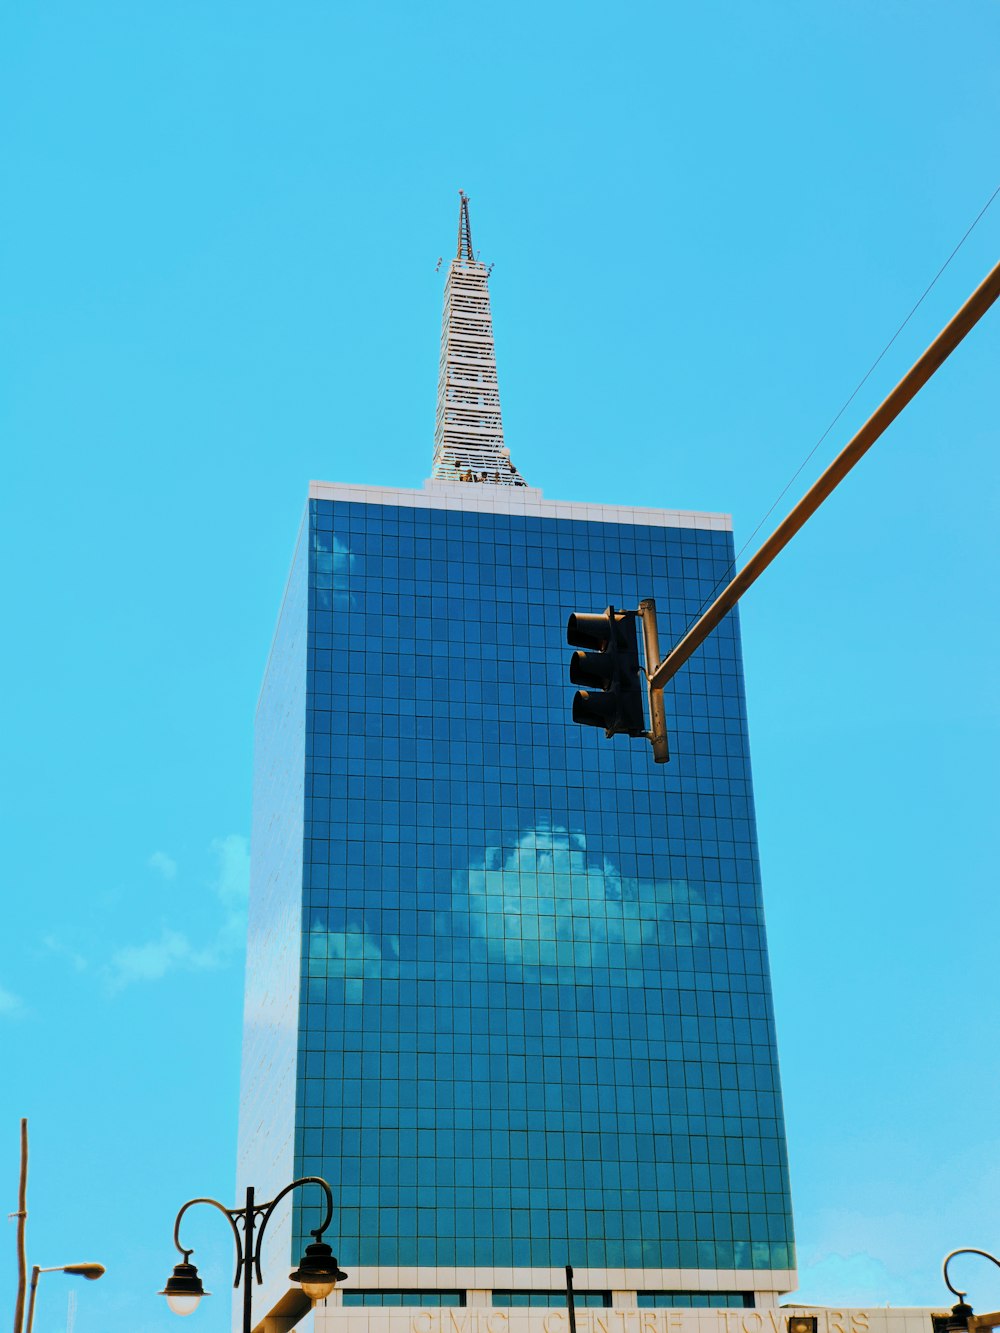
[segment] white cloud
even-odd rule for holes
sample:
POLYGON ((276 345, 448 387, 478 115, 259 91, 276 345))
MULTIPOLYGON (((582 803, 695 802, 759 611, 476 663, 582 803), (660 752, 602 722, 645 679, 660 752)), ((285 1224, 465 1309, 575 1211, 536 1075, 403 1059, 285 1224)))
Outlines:
POLYGON ((360 1001, 363 993, 363 981, 367 978, 398 978, 398 937, 387 934, 378 939, 358 924, 352 925, 341 931, 330 931, 317 922, 310 929, 308 951, 308 971, 310 977, 338 977, 343 979, 348 1002, 360 1001))
POLYGON ((88 966, 88 961, 83 955, 64 943, 54 935, 45 935, 42 942, 46 950, 52 953, 65 958, 76 972, 83 972, 88 966))
POLYGON ((864 1250, 845 1254, 830 1252, 799 1262, 799 1290, 788 1299, 790 1303, 817 1304, 855 1308, 887 1305, 904 1306, 925 1303, 929 1296, 922 1290, 919 1297, 915 1299, 913 1277, 892 1272, 882 1260, 864 1250))
MULTIPOLYGON (((488 956, 517 966, 559 969, 560 974, 586 971, 594 967, 626 969, 629 984, 640 982, 646 946, 660 944, 664 920, 686 917, 683 908, 695 895, 684 881, 655 881, 625 877, 611 861, 588 854, 585 836, 557 827, 537 827, 524 830, 513 847, 488 846, 480 860, 453 875, 451 908, 459 937, 463 932, 457 923, 467 921, 478 957, 488 956)), ((372 934, 360 913, 342 929, 330 930, 317 920, 309 932, 308 961, 310 977, 341 978, 351 999, 360 998, 365 979, 399 977, 399 937, 372 934)), ((693 942, 698 943, 705 927, 684 921, 693 942)))
POLYGON ((162 851, 156 851, 149 857, 148 864, 151 868, 159 872, 165 880, 172 880, 176 877, 177 869, 177 864, 168 854, 162 851))
MULTIPOLYGON (((241 835, 232 834, 212 841, 210 849, 217 861, 217 874, 209 886, 223 912, 214 937, 203 947, 195 947, 186 935, 166 923, 162 926, 158 937, 118 949, 103 970, 106 989, 114 995, 133 983, 156 981, 175 971, 198 971, 219 968, 231 962, 245 948, 246 928, 246 909, 249 881, 249 841, 241 835)), ((161 856, 171 869, 158 863, 157 867, 169 878, 177 868, 165 854, 155 853, 149 864, 161 856)))
POLYGON ((186 935, 164 926, 158 939, 139 945, 125 946, 114 954, 105 972, 109 991, 116 993, 128 985, 138 981, 156 981, 175 969, 196 970, 216 965, 212 950, 195 951, 186 935))
POLYGON ((239 933, 239 942, 241 946, 245 943, 246 911, 249 889, 250 860, 248 840, 243 835, 232 834, 212 841, 211 849, 218 862, 218 872, 212 887, 227 915, 226 926, 227 934, 239 933))
MULTIPOLYGON (((1000 1184, 1000 1139, 988 1138, 965 1144, 950 1141, 945 1114, 928 1126, 923 1140, 900 1135, 891 1125, 871 1139, 854 1131, 849 1113, 844 1125, 852 1148, 871 1176, 874 1162, 882 1161, 876 1177, 851 1184, 852 1206, 840 1202, 839 1175, 823 1175, 822 1187, 832 1202, 823 1207, 809 1180, 801 1186, 807 1202, 797 1210, 800 1295, 806 1304, 924 1306, 945 1309, 955 1302, 941 1280, 941 1258, 957 1245, 974 1244, 995 1229, 996 1199, 1000 1184), (936 1131, 943 1136, 937 1144, 931 1137, 936 1131)), ((994 1310, 1000 1307, 1000 1272, 984 1261, 971 1257, 957 1259, 950 1272, 957 1286, 969 1286, 976 1309, 994 1310)))
POLYGON ((337 535, 319 532, 314 534, 314 555, 317 603, 320 609, 329 610, 351 609, 357 605, 356 597, 351 592, 351 576, 356 573, 355 566, 358 559, 337 535))
POLYGON ((16 1017, 23 1013, 24 1007, 23 1002, 20 997, 0 986, 0 1018, 16 1017))
MULTIPOLYGON (((688 902, 692 894, 684 881, 656 882, 623 877, 619 868, 606 858, 597 859, 588 853, 585 836, 559 827, 538 827, 524 831, 513 848, 488 847, 482 861, 454 876, 453 909, 468 912, 473 933, 485 939, 488 952, 501 955, 509 963, 564 968, 616 967, 634 972, 642 965, 644 946, 659 943, 661 922, 674 914, 675 904, 688 902)), ((702 928, 692 925, 693 936, 702 928)))

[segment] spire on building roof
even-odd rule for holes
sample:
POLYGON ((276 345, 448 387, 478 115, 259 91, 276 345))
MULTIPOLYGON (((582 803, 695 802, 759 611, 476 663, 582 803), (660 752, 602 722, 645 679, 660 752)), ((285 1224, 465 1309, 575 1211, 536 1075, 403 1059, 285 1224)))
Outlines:
POLYGON ((459 260, 465 259, 474 262, 475 258, 472 246, 470 217, 469 219, 468 196, 460 189, 460 206, 457 256, 459 260))
POLYGON ((460 202, 457 255, 450 263, 445 287, 433 470, 434 480, 483 482, 492 485, 521 486, 527 485, 511 461, 503 437, 488 286, 489 269, 476 259, 472 244, 468 196, 460 190, 460 202))

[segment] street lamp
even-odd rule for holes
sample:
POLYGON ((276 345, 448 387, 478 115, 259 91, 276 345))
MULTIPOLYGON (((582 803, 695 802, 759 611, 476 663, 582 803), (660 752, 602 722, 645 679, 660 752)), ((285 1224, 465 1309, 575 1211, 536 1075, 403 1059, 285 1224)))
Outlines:
POLYGON ((104 1266, 98 1263, 80 1263, 68 1265, 43 1267, 35 1265, 32 1269, 25 1333, 31 1333, 39 1274, 50 1272, 62 1272, 70 1275, 81 1276, 89 1280, 98 1280, 106 1271, 104 1266))
POLYGON ((237 1258, 234 1289, 243 1281, 243 1333, 252 1333, 251 1314, 253 1275, 261 1285, 261 1245, 265 1229, 278 1203, 294 1189, 310 1184, 318 1184, 326 1195, 326 1213, 322 1224, 310 1233, 315 1239, 307 1247, 297 1269, 289 1275, 290 1280, 301 1284, 303 1292, 314 1302, 326 1298, 347 1275, 340 1270, 330 1247, 321 1238, 332 1220, 333 1206, 332 1192, 326 1181, 319 1177, 304 1177, 294 1181, 279 1192, 272 1201, 256 1204, 253 1187, 248 1187, 245 1208, 228 1208, 211 1198, 196 1198, 185 1203, 178 1212, 174 1230, 174 1243, 183 1260, 176 1265, 162 1292, 171 1310, 178 1315, 187 1315, 194 1312, 205 1293, 196 1266, 188 1262, 193 1250, 181 1246, 179 1231, 181 1220, 186 1210, 195 1204, 209 1204, 224 1214, 230 1222, 235 1240, 237 1258), (237 1226, 238 1220, 242 1227, 242 1235, 237 1226))
MULTIPOLYGON (((965 1300, 967 1293, 954 1287, 949 1279, 948 1268, 952 1259, 959 1255, 974 1254, 986 1258, 1000 1268, 1000 1260, 988 1252, 974 1248, 961 1248, 948 1253, 943 1262, 943 1276, 946 1287, 959 1299, 949 1316, 934 1317, 935 1333, 964 1333, 975 1328, 977 1323, 972 1307, 965 1300)), ((991 1325, 997 1321, 991 1317, 991 1325)))

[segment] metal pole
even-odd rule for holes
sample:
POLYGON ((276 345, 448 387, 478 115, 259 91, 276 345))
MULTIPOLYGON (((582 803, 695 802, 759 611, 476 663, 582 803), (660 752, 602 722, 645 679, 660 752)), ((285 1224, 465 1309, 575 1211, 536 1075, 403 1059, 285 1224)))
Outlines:
POLYGON ((573 1289, 573 1268, 568 1263, 565 1267, 566 1281, 566 1291, 570 1333, 576 1333, 577 1328, 576 1324, 574 1290, 573 1289))
POLYGON ((669 762, 669 754, 665 707, 662 689, 649 688, 649 673, 660 663, 660 655, 655 600, 650 598, 640 601, 639 612, 642 624, 651 730, 649 734, 655 763, 669 762))
POLYGON ((252 1333, 252 1290, 254 1263, 254 1188, 249 1185, 247 1189, 244 1234, 244 1252, 243 1256, 244 1274, 243 1333, 252 1333))
POLYGON ((33 1325, 33 1318, 38 1280, 41 1269, 37 1265, 32 1268, 30 1284, 30 1289, 27 1310, 27 1315, 25 1329, 25 1333, 31 1333, 33 1325))
POLYGON ((20 1120, 20 1176, 19 1183, 16 1239, 18 1283, 14 1317, 14 1333, 22 1333, 27 1273, 26 1260, 26 1241, 25 1237, 27 1210, 26 1195, 28 1164, 28 1123, 26 1117, 20 1120))
POLYGON ((1000 266, 999 262, 957 313, 805 495, 649 677, 650 690, 659 691, 669 681, 830 494, 955 349, 1000 295, 1000 266))

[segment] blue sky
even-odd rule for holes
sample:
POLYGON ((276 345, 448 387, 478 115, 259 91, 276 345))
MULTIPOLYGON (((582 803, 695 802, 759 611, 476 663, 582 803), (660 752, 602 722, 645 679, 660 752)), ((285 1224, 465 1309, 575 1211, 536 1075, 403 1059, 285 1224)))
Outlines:
MULTIPOLYGON (((389 3, 11 3, 0 18, 3 517, 5 928, 0 959, 0 1173, 7 1210, 15 1208, 18 1116, 31 1121, 30 1262, 104 1261, 109 1276, 78 1288, 77 1333, 173 1327, 157 1291, 172 1265, 171 1220, 184 1197, 233 1192, 253 711, 309 478, 419 486, 430 468, 442 282, 434 263, 452 251, 459 186, 471 195, 474 244, 489 261, 506 431, 517 466, 551 497, 730 511, 745 540, 1000 180, 997 0, 665 5, 389 3)), ((994 311, 743 603, 746 679, 804 1300, 837 1303, 940 1301, 939 1258, 958 1244, 1000 1248, 996 984, 997 621, 989 593, 996 567, 999 311, 994 311)), ((998 199, 781 506, 800 493, 995 262, 1000 248, 998 199)), ((213 1215, 192 1228, 215 1297, 197 1317, 205 1333, 228 1328, 229 1239, 213 1215)), ((39 1297, 37 1333, 64 1329, 70 1280, 50 1275, 39 1297)), ((1000 1285, 987 1265, 967 1272, 977 1309, 1000 1307, 1000 1285)), ((0 1307, 13 1300, 13 1225, 0 1266, 0 1307)))

